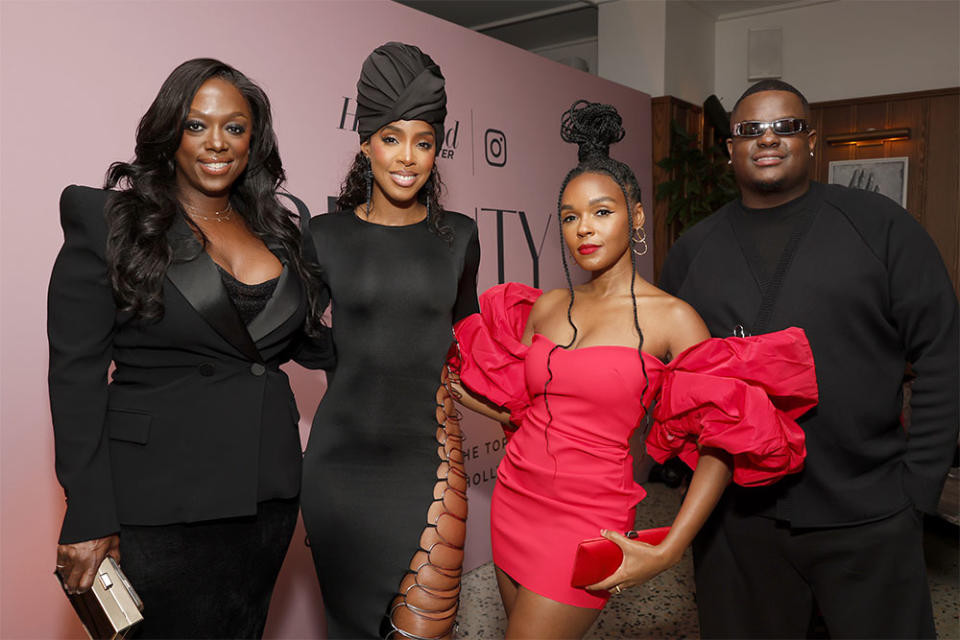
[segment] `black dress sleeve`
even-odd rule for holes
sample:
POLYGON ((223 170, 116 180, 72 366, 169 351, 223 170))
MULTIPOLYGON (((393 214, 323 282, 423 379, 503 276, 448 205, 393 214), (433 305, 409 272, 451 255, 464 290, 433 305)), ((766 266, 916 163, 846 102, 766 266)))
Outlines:
MULTIPOLYGON (((285 194, 296 203, 300 214, 303 233, 304 257, 316 265, 321 278, 319 285, 322 289, 318 294, 321 306, 326 309, 331 299, 330 289, 326 281, 324 263, 326 255, 323 245, 323 233, 319 231, 318 216, 312 219, 305 205, 300 200, 285 194)), ((336 354, 331 329, 327 326, 319 326, 315 336, 304 336, 293 353, 292 359, 305 368, 314 370, 318 369, 333 370, 336 365, 336 354)))
POLYGON ((458 285, 458 292, 453 311, 453 325, 470 314, 479 312, 479 305, 477 295, 477 278, 480 259, 480 249, 477 225, 471 221, 471 232, 466 247, 463 267, 458 285))
POLYGON ((118 532, 119 524, 115 503, 106 427, 108 368, 111 361, 116 321, 116 309, 105 260, 106 228, 103 211, 109 192, 71 185, 61 195, 60 212, 64 243, 55 261, 48 291, 49 391, 54 432, 57 476, 65 491, 67 506, 59 541, 64 544, 102 537, 118 532))
POLYGON ((293 355, 292 359, 305 368, 313 370, 321 369, 330 371, 336 368, 336 353, 332 337, 332 330, 326 326, 317 327, 318 335, 310 336, 304 336, 293 355))

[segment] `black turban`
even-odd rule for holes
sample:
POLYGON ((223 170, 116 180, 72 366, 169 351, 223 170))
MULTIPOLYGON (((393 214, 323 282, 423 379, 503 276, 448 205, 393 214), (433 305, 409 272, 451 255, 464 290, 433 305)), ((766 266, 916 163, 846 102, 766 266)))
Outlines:
POLYGON ((389 123, 400 120, 423 120, 434 127, 437 152, 442 147, 444 133, 444 120, 446 116, 446 96, 444 86, 444 78, 438 65, 416 46, 395 42, 389 42, 374 50, 364 62, 357 85, 357 128, 361 142, 368 140, 372 134, 389 123))

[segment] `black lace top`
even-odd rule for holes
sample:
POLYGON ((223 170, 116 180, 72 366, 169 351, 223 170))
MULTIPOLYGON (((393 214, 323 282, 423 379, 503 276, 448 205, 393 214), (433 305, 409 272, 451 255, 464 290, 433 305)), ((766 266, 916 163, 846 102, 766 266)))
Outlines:
POLYGON ((279 278, 274 278, 258 284, 247 284, 238 280, 217 264, 224 286, 231 301, 237 310, 244 324, 248 324, 263 310, 276 288, 279 278))

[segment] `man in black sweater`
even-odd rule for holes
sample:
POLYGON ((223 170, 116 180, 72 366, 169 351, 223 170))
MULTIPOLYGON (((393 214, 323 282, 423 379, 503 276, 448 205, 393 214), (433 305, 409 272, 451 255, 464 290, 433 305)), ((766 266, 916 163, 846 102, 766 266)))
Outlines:
POLYGON ((819 386, 819 406, 800 420, 808 439, 805 470, 768 488, 730 488, 693 547, 702 637, 805 638, 814 604, 819 607, 832 638, 934 638, 935 632, 922 548, 922 512, 935 512, 943 482, 958 441, 958 302, 934 242, 907 212, 883 195, 810 181, 808 174, 817 134, 808 128, 809 104, 796 88, 779 81, 764 81, 748 89, 734 107, 729 151, 742 199, 729 203, 683 235, 667 257, 660 286, 691 304, 699 312, 714 336, 761 334, 797 325, 806 331, 813 350, 819 386), (914 374, 909 430, 901 424, 903 377, 908 362, 914 374))

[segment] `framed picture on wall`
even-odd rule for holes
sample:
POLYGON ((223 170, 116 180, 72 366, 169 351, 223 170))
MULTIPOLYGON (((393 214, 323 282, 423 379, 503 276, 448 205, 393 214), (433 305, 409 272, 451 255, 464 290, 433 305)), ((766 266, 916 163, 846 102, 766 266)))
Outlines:
POLYGON ((880 193, 890 198, 906 209, 907 203, 908 157, 902 157, 840 161, 829 162, 828 183, 841 185, 880 193))

